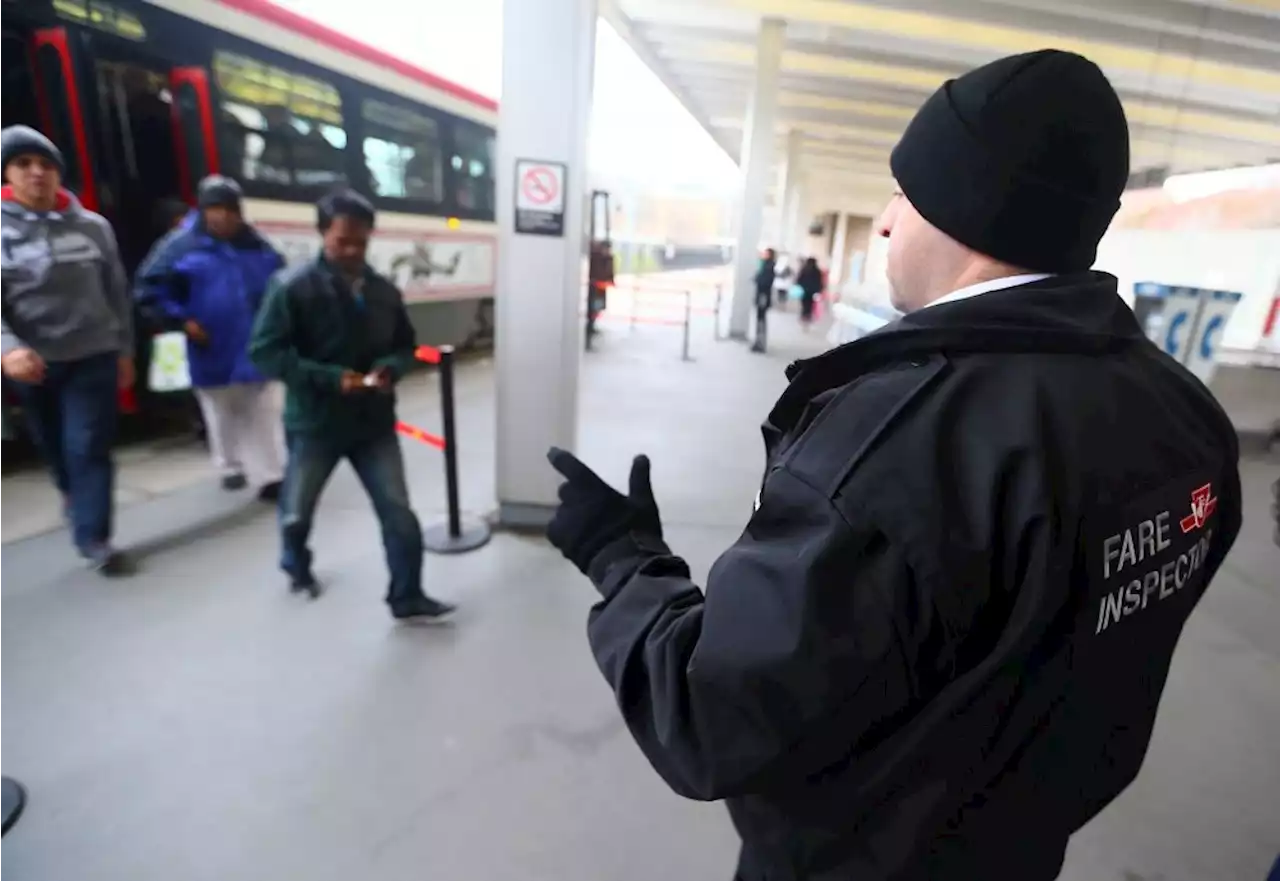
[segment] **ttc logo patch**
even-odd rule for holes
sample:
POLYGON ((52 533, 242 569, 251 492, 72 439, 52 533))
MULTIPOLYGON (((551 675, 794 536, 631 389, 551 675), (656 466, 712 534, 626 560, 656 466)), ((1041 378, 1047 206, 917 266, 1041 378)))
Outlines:
POLYGON ((1180 520, 1181 529, 1184 534, 1202 528, 1210 515, 1214 512, 1218 500, 1212 493, 1211 484, 1207 484, 1193 491, 1191 498, 1191 513, 1180 520))

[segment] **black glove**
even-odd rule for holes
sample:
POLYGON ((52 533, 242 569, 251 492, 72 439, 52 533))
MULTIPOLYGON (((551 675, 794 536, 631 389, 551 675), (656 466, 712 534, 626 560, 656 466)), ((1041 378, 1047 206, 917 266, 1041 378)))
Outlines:
POLYGON ((547 537, 582 573, 587 574, 593 560, 609 544, 632 533, 659 539, 663 536, 660 519, 650 484, 650 465, 648 457, 640 454, 633 461, 629 484, 629 496, 624 496, 612 488, 571 453, 554 447, 547 453, 551 465, 567 479, 559 491, 560 504, 547 528, 547 537))

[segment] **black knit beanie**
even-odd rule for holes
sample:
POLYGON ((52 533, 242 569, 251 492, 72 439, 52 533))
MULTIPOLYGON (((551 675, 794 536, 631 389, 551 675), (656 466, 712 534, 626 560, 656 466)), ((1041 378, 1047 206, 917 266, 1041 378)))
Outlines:
POLYGON ((22 155, 35 154, 47 158, 58 168, 60 173, 65 174, 65 165, 63 155, 54 143, 37 130, 24 125, 13 125, 0 130, 0 168, 6 168, 10 161, 22 155))
POLYGON ((1116 211, 1129 174, 1128 126, 1120 100, 1098 66, 1078 55, 1053 49, 1002 58, 945 83, 917 112, 891 155, 890 164, 899 186, 921 216, 950 237, 979 252, 1018 267, 1043 272, 1067 272, 1088 269, 1095 261, 1097 245, 1116 211))
POLYGON ((243 193, 241 187, 234 179, 218 174, 206 176, 199 184, 197 190, 197 206, 202 209, 217 206, 228 207, 240 212, 243 193))

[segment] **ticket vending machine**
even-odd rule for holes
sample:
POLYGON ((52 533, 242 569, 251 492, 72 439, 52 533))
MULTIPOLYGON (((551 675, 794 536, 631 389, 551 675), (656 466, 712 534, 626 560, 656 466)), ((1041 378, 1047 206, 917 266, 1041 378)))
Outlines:
POLYGON ((1243 295, 1237 292, 1167 285, 1151 282, 1140 282, 1135 285, 1134 312, 1149 339, 1193 372, 1202 382, 1209 383, 1215 369, 1217 352, 1225 326, 1243 295))

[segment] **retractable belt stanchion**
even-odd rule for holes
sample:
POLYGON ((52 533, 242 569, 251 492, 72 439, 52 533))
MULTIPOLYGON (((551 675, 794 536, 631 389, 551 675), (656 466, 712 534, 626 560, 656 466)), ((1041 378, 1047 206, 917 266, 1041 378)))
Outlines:
POLYGON ((714 318, 716 310, 711 308, 695 307, 693 301, 694 290, 643 286, 632 283, 621 289, 629 292, 629 309, 627 313, 616 317, 617 323, 627 322, 630 334, 634 336, 637 326, 645 325, 652 326, 678 327, 682 330, 681 360, 688 362, 696 361, 691 355, 692 325, 695 315, 706 315, 714 318), (641 314, 639 308, 641 298, 654 295, 662 296, 675 295, 683 296, 683 306, 680 312, 674 314, 671 310, 665 315, 641 314))
POLYGON ((424 545, 427 550, 441 554, 460 553, 478 548, 486 544, 491 536, 490 527, 482 520, 465 520, 461 517, 457 470, 457 438, 454 390, 454 350, 452 346, 433 347, 419 346, 415 354, 420 361, 439 365, 443 435, 435 435, 403 422, 397 424, 397 431, 439 449, 444 453, 447 509, 447 522, 428 527, 423 532, 424 545))

